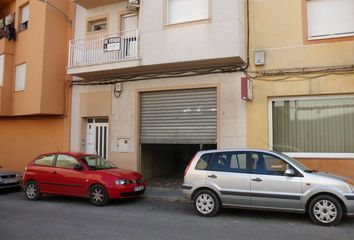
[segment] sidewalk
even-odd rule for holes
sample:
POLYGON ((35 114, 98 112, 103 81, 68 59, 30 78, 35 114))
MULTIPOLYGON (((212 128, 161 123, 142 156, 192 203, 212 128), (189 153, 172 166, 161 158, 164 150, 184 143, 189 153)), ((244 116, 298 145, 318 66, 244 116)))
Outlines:
POLYGON ((146 189, 144 196, 146 198, 161 200, 175 202, 182 202, 189 203, 188 199, 185 199, 182 194, 182 189, 176 189, 160 187, 149 187, 149 185, 146 189))

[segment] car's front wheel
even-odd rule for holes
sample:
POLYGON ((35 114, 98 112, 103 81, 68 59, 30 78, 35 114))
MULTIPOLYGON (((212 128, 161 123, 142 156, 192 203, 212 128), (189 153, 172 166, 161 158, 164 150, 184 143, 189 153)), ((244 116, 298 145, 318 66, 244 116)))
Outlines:
POLYGON ((40 190, 37 183, 33 181, 29 181, 26 185, 24 190, 26 195, 27 199, 35 201, 35 200, 39 200, 41 195, 40 190))
POLYGON ((343 213, 342 207, 338 200, 335 198, 331 196, 327 195, 321 195, 316 197, 311 201, 311 202, 309 206, 309 214, 313 222, 320 225, 327 226, 333 226, 339 223, 342 217, 343 213))
POLYGON ((103 206, 107 204, 109 200, 108 195, 106 191, 103 186, 98 185, 94 185, 91 189, 89 195, 90 202, 94 205, 99 206, 103 206))
POLYGON ((196 193, 193 199, 194 207, 198 214, 202 216, 209 217, 213 216, 218 213, 218 212, 220 208, 220 202, 216 194, 211 191, 207 190, 203 190, 196 193))

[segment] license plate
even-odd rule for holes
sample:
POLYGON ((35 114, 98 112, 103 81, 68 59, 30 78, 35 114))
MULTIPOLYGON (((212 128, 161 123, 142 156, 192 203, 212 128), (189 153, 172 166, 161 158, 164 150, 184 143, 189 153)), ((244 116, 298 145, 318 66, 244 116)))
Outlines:
POLYGON ((19 181, 16 179, 5 179, 4 181, 4 185, 5 184, 15 183, 19 181))
POLYGON ((138 186, 134 188, 134 191, 140 191, 144 190, 144 186, 138 186))

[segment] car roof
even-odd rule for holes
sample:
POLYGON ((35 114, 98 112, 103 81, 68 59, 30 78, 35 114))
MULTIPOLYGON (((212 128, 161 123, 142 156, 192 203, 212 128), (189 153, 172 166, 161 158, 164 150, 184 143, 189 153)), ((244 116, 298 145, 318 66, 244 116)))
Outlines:
POLYGON ((271 153, 275 154, 278 153, 272 150, 257 149, 245 148, 228 148, 226 149, 222 149, 204 150, 197 152, 202 154, 206 153, 210 153, 227 152, 237 151, 242 152, 242 151, 249 152, 256 152, 271 153))
POLYGON ((61 154, 65 155, 69 155, 77 157, 84 156, 89 156, 94 155, 96 154, 91 154, 80 152, 50 152, 48 153, 39 154, 41 155, 39 156, 48 155, 61 154))

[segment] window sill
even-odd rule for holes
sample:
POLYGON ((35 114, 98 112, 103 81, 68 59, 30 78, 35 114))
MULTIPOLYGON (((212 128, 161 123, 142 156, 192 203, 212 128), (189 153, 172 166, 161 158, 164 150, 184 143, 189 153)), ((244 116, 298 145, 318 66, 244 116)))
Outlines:
POLYGON ((27 29, 28 31, 28 27, 21 30, 19 30, 18 29, 17 34, 19 34, 26 31, 27 29))
POLYGON ((211 19, 209 18, 205 19, 203 19, 190 21, 175 23, 167 23, 164 25, 164 29, 166 29, 180 27, 190 26, 199 24, 203 24, 210 23, 211 21, 211 19))
POLYGON ((331 39, 337 38, 341 38, 350 37, 354 36, 354 33, 350 33, 346 34, 339 34, 337 35, 335 34, 322 36, 314 37, 309 36, 308 40, 310 41, 313 40, 331 39))
POLYGON ((288 152, 284 152, 284 154, 294 158, 301 158, 316 159, 320 158, 327 159, 354 159, 354 153, 306 153, 288 152))
POLYGON ((86 32, 86 37, 90 37, 103 36, 108 34, 108 31, 106 30, 99 30, 101 31, 86 32))
POLYGON ((310 37, 304 38, 304 44, 312 44, 331 43, 348 41, 354 41, 354 34, 349 34, 345 35, 334 35, 318 37, 310 37))

